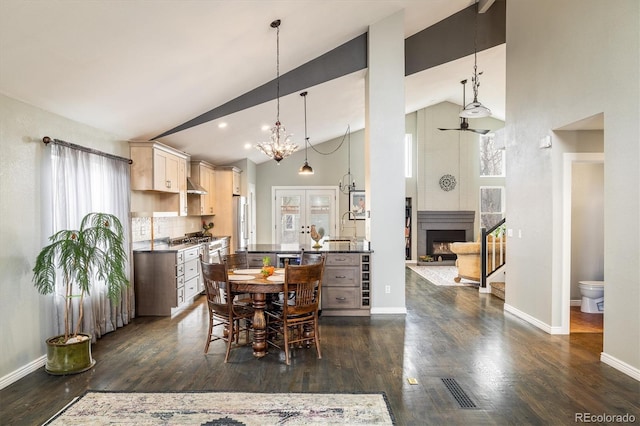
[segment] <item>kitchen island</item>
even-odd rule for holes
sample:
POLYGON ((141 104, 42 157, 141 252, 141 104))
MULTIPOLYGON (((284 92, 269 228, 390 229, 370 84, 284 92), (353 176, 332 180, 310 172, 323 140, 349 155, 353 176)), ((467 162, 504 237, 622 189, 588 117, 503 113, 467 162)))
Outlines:
POLYGON ((341 241, 337 242, 328 241, 323 243, 321 248, 313 248, 311 244, 306 245, 292 244, 261 244, 249 245, 247 249, 247 255, 250 268, 261 267, 264 258, 268 257, 272 265, 283 267, 286 259, 292 264, 298 263, 300 254, 303 250, 308 253, 322 253, 325 257, 325 268, 323 277, 321 307, 323 316, 370 316, 371 260, 372 251, 367 244, 360 241, 355 242, 341 241))

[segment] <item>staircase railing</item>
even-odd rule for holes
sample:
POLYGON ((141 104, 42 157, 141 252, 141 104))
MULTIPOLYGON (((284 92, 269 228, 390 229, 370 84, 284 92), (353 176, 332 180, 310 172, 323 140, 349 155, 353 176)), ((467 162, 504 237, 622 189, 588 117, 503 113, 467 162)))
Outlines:
POLYGON ((505 218, 489 229, 481 228, 481 280, 480 286, 486 289, 488 277, 505 264, 506 260, 505 228, 506 218, 505 218))

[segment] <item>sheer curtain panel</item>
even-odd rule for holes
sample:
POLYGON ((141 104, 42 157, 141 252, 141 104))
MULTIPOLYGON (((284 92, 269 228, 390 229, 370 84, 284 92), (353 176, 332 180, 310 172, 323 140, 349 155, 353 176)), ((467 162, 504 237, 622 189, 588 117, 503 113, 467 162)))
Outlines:
MULTIPOLYGON (((83 216, 91 212, 102 212, 116 215, 123 224, 125 237, 125 248, 129 254, 126 267, 128 276, 131 282, 131 226, 129 217, 130 205, 130 166, 128 162, 52 142, 51 147, 51 179, 52 231, 56 232, 62 229, 78 229, 83 216)), ((108 297, 105 283, 95 281, 90 296, 84 299, 84 318, 82 326, 83 333, 91 334, 93 340, 128 323, 134 314, 133 286, 123 290, 119 303, 112 303, 108 297)), ((58 332, 64 331, 64 298, 55 296, 54 313, 58 332)), ((73 311, 78 310, 78 300, 74 299, 73 311)), ((62 282, 58 294, 64 294, 62 282)))

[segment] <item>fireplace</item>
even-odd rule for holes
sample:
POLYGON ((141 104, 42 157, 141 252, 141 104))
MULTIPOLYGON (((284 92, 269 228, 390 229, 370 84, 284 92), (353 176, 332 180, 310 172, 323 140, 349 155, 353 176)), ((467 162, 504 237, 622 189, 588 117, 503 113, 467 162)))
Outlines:
POLYGON ((466 241, 466 233, 464 229, 458 230, 430 230, 426 232, 427 237, 426 248, 426 254, 431 256, 436 259, 449 260, 455 260, 456 256, 450 249, 450 244, 454 242, 462 242, 466 241))
POLYGON ((437 260, 440 259, 444 262, 452 263, 456 259, 456 255, 450 251, 449 246, 451 242, 462 241, 473 241, 474 237, 474 229, 475 211, 417 211, 417 222, 418 228, 417 235, 418 239, 417 244, 418 264, 425 263, 420 261, 420 256, 428 255, 437 260))

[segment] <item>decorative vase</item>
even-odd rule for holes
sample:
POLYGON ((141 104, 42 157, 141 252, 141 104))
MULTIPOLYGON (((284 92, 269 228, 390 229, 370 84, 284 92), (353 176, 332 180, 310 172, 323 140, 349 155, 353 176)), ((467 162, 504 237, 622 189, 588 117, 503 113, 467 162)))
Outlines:
POLYGON ((89 370, 95 365, 95 361, 92 357, 91 352, 91 339, 89 335, 83 334, 78 334, 87 337, 87 339, 73 343, 56 343, 62 336, 53 337, 47 340, 47 359, 45 369, 48 374, 55 375, 63 375, 80 373, 89 370))

